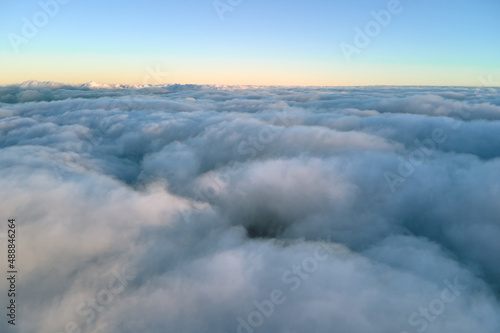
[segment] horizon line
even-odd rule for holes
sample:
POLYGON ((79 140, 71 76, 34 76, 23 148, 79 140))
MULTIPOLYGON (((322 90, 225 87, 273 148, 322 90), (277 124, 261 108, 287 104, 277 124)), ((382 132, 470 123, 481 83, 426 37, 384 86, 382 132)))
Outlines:
POLYGON ((76 87, 85 87, 91 89, 141 89, 177 85, 186 86, 190 85, 195 86, 222 87, 277 87, 300 88, 335 88, 344 87, 348 88, 359 87, 426 87, 430 88, 437 87, 441 88, 445 87, 468 88, 500 88, 500 85, 496 86, 474 85, 441 85, 397 84, 378 84, 356 85, 306 85, 254 84, 234 84, 212 83, 169 83, 147 84, 121 83, 110 83, 94 81, 93 80, 81 83, 68 83, 56 81, 26 80, 22 82, 4 84, 0 84, 0 87, 19 86, 26 84, 32 83, 49 84, 76 87), (96 85, 93 88, 92 84, 96 85))

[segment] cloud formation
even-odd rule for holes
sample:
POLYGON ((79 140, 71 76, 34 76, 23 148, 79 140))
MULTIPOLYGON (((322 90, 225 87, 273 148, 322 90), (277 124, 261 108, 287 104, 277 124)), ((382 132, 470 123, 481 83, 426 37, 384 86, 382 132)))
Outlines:
POLYGON ((121 332, 360 332, 498 332, 500 328, 499 208, 500 190, 500 101, 498 89, 441 87, 292 88, 286 87, 241 87, 178 85, 156 86, 102 86, 94 83, 76 87, 48 82, 32 82, 0 88, 0 197, 4 219, 15 217, 19 226, 19 261, 24 278, 20 281, 19 332, 121 332))

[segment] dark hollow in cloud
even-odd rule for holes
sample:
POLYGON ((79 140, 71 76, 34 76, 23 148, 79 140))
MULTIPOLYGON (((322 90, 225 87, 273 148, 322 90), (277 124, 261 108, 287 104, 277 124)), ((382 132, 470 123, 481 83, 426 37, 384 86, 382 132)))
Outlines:
POLYGON ((19 313, 31 314, 19 321, 19 332, 304 332, 498 332, 500 328, 500 269, 498 263, 500 231, 500 101, 497 89, 440 87, 292 88, 285 87, 149 86, 72 86, 47 82, 31 82, 0 88, 0 192, 4 218, 17 217, 23 277, 19 282, 19 313))

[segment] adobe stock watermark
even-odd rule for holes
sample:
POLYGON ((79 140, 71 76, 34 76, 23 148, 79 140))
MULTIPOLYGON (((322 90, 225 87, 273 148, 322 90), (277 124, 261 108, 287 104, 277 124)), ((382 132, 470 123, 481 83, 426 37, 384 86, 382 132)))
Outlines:
MULTIPOLYGON (((211 181, 204 183, 202 187, 193 188, 193 198, 198 201, 205 202, 209 202, 219 196, 225 187, 230 184, 235 177, 239 174, 241 164, 236 158, 227 163, 227 165, 218 172, 211 171, 206 173, 206 177, 211 181)), ((280 135, 281 127, 277 125, 267 127, 263 127, 254 135, 248 136, 237 145, 237 152, 240 157, 246 156, 251 159, 255 159, 259 153, 263 151, 280 135)), ((283 126, 287 126, 290 122, 285 111, 274 113, 274 115, 270 122, 272 125, 276 122, 283 126)), ((190 223, 192 215, 197 213, 191 209, 188 211, 182 211, 181 214, 185 223, 190 223)))
POLYGON ((491 87, 500 87, 500 81, 495 81, 493 77, 493 74, 490 74, 486 77, 482 76, 478 77, 478 79, 482 86, 482 87, 478 89, 488 89, 489 92, 493 93, 497 93, 497 90, 491 87))
MULTIPOLYGON (((81 152, 87 154, 91 154, 94 149, 98 146, 102 144, 111 124, 108 118, 105 118, 100 120, 96 128, 90 128, 88 132, 82 133, 77 134, 81 142, 81 152)), ((66 168, 70 164, 76 162, 76 160, 64 155, 61 161, 57 164, 51 167, 56 177, 59 181, 63 181, 66 175, 69 173, 66 168)), ((124 103, 131 103, 128 101, 124 103)))
POLYGON ((135 272, 129 272, 123 267, 120 272, 114 270, 112 273, 114 277, 109 280, 107 287, 101 289, 96 292, 94 297, 86 300, 86 302, 82 302, 78 307, 76 313, 80 318, 80 320, 66 322, 64 326, 64 330, 58 333, 81 333, 88 330, 94 322, 99 314, 103 312, 105 308, 112 304, 116 296, 117 296, 123 292, 128 284, 135 278, 135 272))
POLYGON ((423 165, 430 156, 434 154, 437 148, 437 145, 442 144, 448 140, 448 136, 442 128, 435 128, 432 132, 431 137, 422 141, 415 139, 414 143, 419 146, 411 151, 406 159, 401 156, 397 158, 400 162, 398 166, 398 174, 391 172, 384 172, 384 176, 389 187, 393 193, 396 191, 396 186, 403 184, 407 178, 414 174, 416 167, 423 165))
POLYGON ((12 32, 8 32, 7 36, 12 47, 15 53, 19 53, 19 48, 22 44, 26 44, 38 34, 39 30, 46 26, 49 22, 51 18, 55 17, 59 12, 60 6, 68 3, 72 0, 42 0, 38 2, 40 10, 33 14, 30 20, 24 16, 21 20, 23 24, 21 30, 20 34, 12 32))
MULTIPOLYGON (((432 300, 425 306, 421 307, 416 311, 410 314, 408 321, 409 325, 417 330, 414 332, 422 333, 427 330, 430 325, 440 316, 445 312, 447 307, 453 303, 461 296, 463 291, 467 289, 467 285, 462 284, 458 281, 458 277, 456 277, 453 282, 453 283, 446 279, 444 282, 445 287, 441 291, 440 295, 432 300)), ((409 333, 408 331, 404 331, 401 333, 409 333)))
POLYGON ((15 112, 11 109, 7 108, 9 107, 2 106, 1 108, 0 106, 0 118, 6 117, 5 118, 14 116, 15 112))
MULTIPOLYGON (((439 127, 433 129, 429 138, 422 141, 415 139, 414 143, 418 146, 410 152, 406 158, 398 157, 399 162, 397 173, 389 172, 384 172, 384 176, 387 184, 393 193, 396 191, 397 187, 403 184, 411 176, 415 173, 416 168, 424 164, 430 156, 436 152, 438 146, 443 144, 450 138, 445 129, 439 127)), ((461 105, 453 110, 444 121, 454 132, 462 125, 464 121, 470 118, 471 114, 468 110, 470 106, 465 100, 461 105), (455 118, 448 117, 455 114, 455 118)), ((480 77, 479 80, 484 86, 475 91, 477 95, 481 90, 488 89, 491 93, 497 90, 489 87, 500 84, 493 80, 493 76, 489 74, 488 78, 480 77)))
POLYGON ((253 304, 256 309, 244 317, 238 316, 236 319, 238 325, 236 329, 236 333, 252 333, 264 324, 266 319, 268 319, 274 314, 276 309, 287 301, 287 295, 296 291, 302 286, 303 282, 308 280, 313 273, 317 271, 321 263, 327 261, 333 253, 333 249, 327 245, 330 241, 330 236, 327 236, 327 242, 321 242, 314 250, 313 254, 304 258, 300 264, 295 264, 283 272, 281 277, 281 281, 286 288, 273 289, 267 298, 261 301, 254 300, 253 304))
MULTIPOLYGON (((116 123, 111 117, 106 117, 100 119, 96 126, 97 127, 89 127, 87 132, 77 133, 78 138, 80 141, 80 147, 75 153, 81 157, 80 153, 91 155, 94 150, 101 145, 109 134, 110 128, 116 123)), ((68 165, 75 164, 79 161, 76 156, 68 156, 68 154, 72 152, 68 152, 60 158, 56 165, 52 166, 53 173, 59 181, 63 181, 69 172, 68 165)), ((115 108, 120 109, 127 108, 131 110, 133 109, 135 99, 135 95, 128 95, 123 98, 114 98, 111 103, 107 105, 107 109, 110 110, 115 108)))
POLYGON ((224 20, 224 16, 227 11, 232 12, 236 7, 240 6, 243 2, 243 0, 214 0, 212 4, 220 20, 222 21, 224 20))
POLYGON ((149 66, 148 65, 145 69, 147 73, 144 77, 143 80, 143 85, 147 85, 151 84, 150 81, 152 78, 154 82, 153 84, 162 84, 166 83, 166 80, 169 74, 168 72, 163 70, 160 66, 161 65, 156 65, 155 69, 154 69, 149 66))
POLYGON ((356 26, 353 28, 355 33, 352 44, 344 42, 340 43, 339 46, 344 56, 345 60, 349 63, 351 63, 353 54, 357 54, 361 53, 363 49, 367 48, 370 44, 373 38, 375 38, 381 33, 382 29, 387 27, 392 21, 393 16, 398 15, 404 10, 399 0, 390 0, 387 4, 386 9, 379 10, 378 12, 373 10, 369 14, 375 19, 366 23, 363 29, 356 26))

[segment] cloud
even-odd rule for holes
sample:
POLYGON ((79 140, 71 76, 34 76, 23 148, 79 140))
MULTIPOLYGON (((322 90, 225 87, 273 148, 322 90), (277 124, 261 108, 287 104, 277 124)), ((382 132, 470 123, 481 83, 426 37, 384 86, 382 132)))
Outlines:
POLYGON ((19 313, 31 314, 29 320, 19 315, 19 332, 293 332, 498 332, 500 326, 499 245, 499 128, 500 100, 490 89, 417 87, 311 88, 172 85, 148 86, 104 86, 94 83, 81 86, 34 82, 0 88, 0 196, 4 219, 15 217, 18 224, 19 264, 24 277, 19 282, 19 313))

